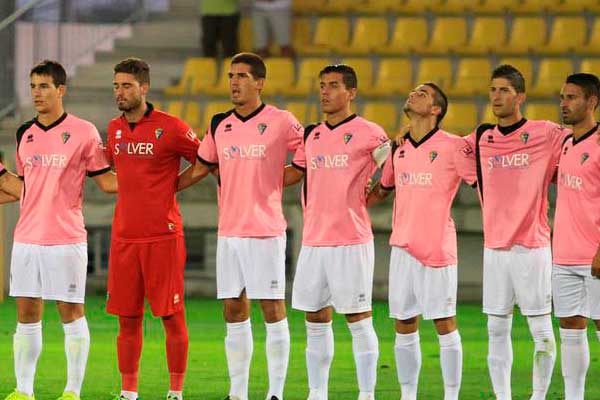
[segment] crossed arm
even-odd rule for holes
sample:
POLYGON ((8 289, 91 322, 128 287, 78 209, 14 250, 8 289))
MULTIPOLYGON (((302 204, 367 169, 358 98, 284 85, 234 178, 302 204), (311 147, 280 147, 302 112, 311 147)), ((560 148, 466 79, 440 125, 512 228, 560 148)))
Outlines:
POLYGON ((17 176, 11 172, 5 171, 0 177, 0 204, 11 203, 19 200, 22 192, 23 184, 22 180, 17 176))

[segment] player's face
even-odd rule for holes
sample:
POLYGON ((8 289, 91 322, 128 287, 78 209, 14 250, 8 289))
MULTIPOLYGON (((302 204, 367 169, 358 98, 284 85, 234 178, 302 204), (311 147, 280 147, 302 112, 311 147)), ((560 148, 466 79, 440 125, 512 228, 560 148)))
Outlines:
POLYGON ((30 78, 30 90, 33 104, 38 114, 44 114, 51 113, 62 105, 62 98, 64 95, 66 89, 64 85, 55 86, 53 79, 50 75, 43 75, 33 74, 30 78))
POLYGON ((334 114, 343 110, 350 105, 351 101, 356 97, 356 88, 348 89, 343 81, 343 73, 333 72, 331 73, 323 74, 320 79, 320 99, 322 111, 326 114, 334 114))
POLYGON ((569 83, 567 83, 561 88, 560 99, 560 104, 563 121, 566 124, 573 125, 579 123, 587 118, 588 114, 594 112, 594 105, 597 100, 593 98, 586 98, 584 93, 581 87, 577 85, 569 83))
POLYGON ((237 63, 231 65, 228 73, 230 86, 230 95, 232 103, 237 106, 240 106, 255 100, 260 96, 260 92, 264 83, 264 79, 255 79, 251 73, 251 66, 243 63, 237 63))
POLYGON ((114 75, 113 88, 115 99, 117 106, 120 111, 129 112, 140 107, 144 101, 149 88, 149 84, 141 84, 136 80, 134 75, 127 73, 123 73, 119 72, 114 75))
POLYGON ((493 113, 498 118, 506 118, 516 113, 524 99, 525 95, 517 92, 510 82, 510 81, 504 78, 497 78, 492 80, 489 90, 489 98, 493 113))
POLYGON ((427 85, 420 85, 409 93, 408 97, 404 105, 403 110, 408 116, 414 114, 425 117, 432 114, 434 107, 434 102, 435 94, 434 89, 427 85))

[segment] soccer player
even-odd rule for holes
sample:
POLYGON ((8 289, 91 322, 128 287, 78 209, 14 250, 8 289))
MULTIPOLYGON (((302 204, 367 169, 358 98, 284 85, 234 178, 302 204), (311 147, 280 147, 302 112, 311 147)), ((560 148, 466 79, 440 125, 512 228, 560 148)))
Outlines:
POLYGON ((137 400, 139 359, 141 355, 144 299, 148 299, 153 315, 161 317, 166 334, 166 349, 171 388, 167 395, 167 400, 181 400, 187 361, 188 340, 184 304, 184 271, 186 255, 182 221, 175 195, 181 159, 194 163, 199 140, 187 124, 175 117, 155 109, 146 99, 150 84, 149 66, 144 60, 129 58, 118 63, 114 68, 113 90, 117 106, 123 114, 110 121, 107 132, 109 162, 116 168, 119 189, 113 222, 109 264, 107 312, 119 316, 119 334, 117 340, 118 362, 122 380, 122 388, 119 399, 137 400))
MULTIPOLYGON (((90 123, 64 111, 62 102, 66 91, 66 72, 60 64, 54 61, 45 60, 33 67, 30 73, 30 90, 37 116, 17 129, 16 171, 23 181, 23 189, 20 198, 20 214, 15 231, 11 263, 10 295, 16 298, 18 323, 13 341, 15 371, 17 387, 6 400, 34 400, 34 380, 37 364, 42 348, 42 316, 44 300, 55 300, 64 329, 67 366, 67 382, 61 400, 78 400, 83 382, 89 349, 90 336, 84 312, 84 301, 87 267, 87 238, 82 211, 82 199, 85 176, 91 176, 104 192, 117 192, 116 180, 103 155, 102 141, 96 128, 90 123)), ((9 186, 18 187, 5 173, 2 185, 14 197, 20 197, 9 186)))
POLYGON ((285 163, 288 153, 296 151, 302 140, 303 128, 291 113, 263 103, 260 96, 266 77, 266 68, 262 59, 254 53, 239 53, 232 58, 229 73, 231 97, 234 109, 213 116, 209 129, 198 151, 198 164, 183 173, 179 182, 180 189, 188 186, 205 176, 211 170, 218 167, 219 187, 219 216, 217 250, 217 297, 223 301, 227 332, 225 347, 231 385, 228 400, 247 400, 249 371, 253 349, 253 343, 250 319, 250 299, 260 300, 266 327, 266 345, 269 385, 267 400, 282 400, 289 356, 290 340, 285 304, 285 271, 286 223, 281 206, 285 163))
POLYGON ((568 76, 561 92, 560 103, 564 123, 572 126, 573 131, 563 144, 557 178, 558 192, 554 227, 553 246, 554 250, 552 284, 555 315, 560 319, 561 354, 562 374, 565 380, 565 400, 583 400, 586 375, 590 360, 587 336, 587 319, 591 317, 595 322, 600 341, 600 263, 600 145, 598 141, 599 125, 594 116, 600 97, 600 82, 597 76, 585 73, 579 73, 568 76))
POLYGON ((23 186, 23 182, 14 174, 10 172, 0 163, 0 204, 8 203, 20 200, 20 198, 23 186))
POLYGON ((408 133, 404 135, 403 146, 394 148, 384 165, 380 182, 368 196, 367 202, 369 206, 381 202, 395 189, 393 229, 390 241, 392 247, 389 277, 389 296, 390 314, 396 321, 396 336, 395 353, 398 377, 402 390, 402 400, 416 400, 418 379, 421 365, 421 356, 418 326, 418 316, 434 321, 440 345, 440 358, 444 382, 445 400, 458 400, 462 374, 462 345, 456 321, 457 269, 457 250, 455 225, 450 213, 453 199, 456 194, 463 176, 470 178, 469 169, 464 167, 460 152, 464 147, 464 139, 441 130, 438 126, 446 112, 448 104, 446 96, 438 86, 432 83, 425 83, 411 91, 403 108, 410 121, 408 133), (427 204, 427 212, 423 212, 423 204, 427 204))
POLYGON ((472 162, 476 170, 478 191, 482 208, 484 237, 483 310, 488 316, 489 351, 488 366, 495 394, 498 400, 511 399, 510 377, 513 357, 511 339, 512 317, 515 302, 526 317, 534 342, 533 389, 531 400, 544 399, 549 386, 556 356, 556 347, 551 320, 551 279, 552 263, 550 245, 550 228, 548 222, 548 188, 554 174, 563 141, 569 132, 553 122, 527 120, 521 115, 520 107, 525 100, 525 82, 521 72, 509 65, 501 65, 494 70, 491 79, 489 97, 493 112, 499 124, 483 124, 467 138, 469 145, 463 149, 464 156, 472 162))
POLYGON ((292 165, 286 168, 285 185, 292 184, 304 179, 302 202, 304 210, 303 240, 293 285, 292 307, 306 312, 307 345, 306 352, 310 400, 325 400, 328 396, 328 377, 334 350, 332 323, 332 306, 339 313, 345 315, 351 332, 359 389, 359 400, 374 399, 379 350, 377 337, 372 322, 371 304, 374 263, 373 235, 369 216, 367 212, 365 187, 376 169, 382 165, 392 148, 387 136, 381 127, 354 114, 350 106, 357 94, 357 75, 349 65, 328 65, 320 73, 320 97, 322 110, 326 116, 325 122, 308 126, 305 131, 303 143, 296 153, 292 165))

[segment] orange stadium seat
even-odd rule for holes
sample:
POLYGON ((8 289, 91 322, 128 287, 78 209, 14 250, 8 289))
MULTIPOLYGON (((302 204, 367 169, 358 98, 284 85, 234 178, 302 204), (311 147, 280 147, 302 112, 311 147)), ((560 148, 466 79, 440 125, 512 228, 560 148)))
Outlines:
POLYGON ((231 58, 226 58, 221 63, 219 76, 215 85, 214 86, 205 88, 204 92, 209 95, 213 95, 222 96, 229 95, 229 79, 228 75, 230 66, 231 58))
POLYGON ((498 65, 506 64, 511 65, 520 71, 524 78, 526 84, 526 88, 531 86, 533 82, 533 66, 532 62, 530 58, 519 57, 517 58, 504 58, 499 61, 498 65))
POLYGON ((563 55, 583 46, 586 40, 587 30, 587 24, 584 17, 576 17, 571 16, 567 17, 555 17, 549 40, 547 44, 538 48, 534 49, 536 53, 542 54, 563 55))
POLYGON ((386 132, 389 136, 396 132, 398 125, 398 114, 396 104, 389 102, 381 103, 383 102, 369 102, 364 105, 361 115, 366 119, 374 122, 380 125, 386 132))
POLYGON ((586 44, 575 49, 576 53, 584 55, 596 55, 600 54, 600 17, 596 17, 594 22, 591 33, 589 39, 586 44))
POLYGON ((319 121, 316 104, 311 102, 301 101, 296 102, 289 102, 286 104, 285 109, 291 112, 302 125, 307 125, 313 123, 315 123, 319 121))
POLYGON ((445 54, 450 51, 450 52, 462 47, 466 44, 467 36, 467 31, 466 20, 461 17, 437 17, 435 23, 431 38, 427 46, 421 50, 417 49, 417 52, 423 54, 445 54))
POLYGON ((516 17, 513 22, 512 31, 507 46, 498 49, 498 53, 503 54, 510 54, 514 55, 527 54, 533 52, 537 48, 543 46, 546 40, 546 25, 545 20, 541 17, 516 17))
POLYGON ((344 47, 340 49, 340 53, 352 55, 369 55, 379 44, 388 42, 388 24, 385 18, 379 18, 361 17, 356 20, 354 26, 354 32, 349 46, 344 47))
POLYGON ((419 66, 415 83, 417 85, 427 82, 432 82, 439 86, 443 89, 451 86, 452 82, 452 74, 451 61, 446 58, 423 58, 421 61, 419 66))
POLYGON ((348 18, 344 17, 320 17, 317 22, 313 39, 311 43, 300 47, 296 50, 302 54, 328 54, 333 52, 337 52, 342 48, 348 46, 348 42, 350 29, 348 18))
POLYGON ((488 53, 493 53, 506 44, 506 23, 504 17, 478 17, 474 19, 470 40, 465 46, 458 47, 456 51, 462 54, 477 55, 484 55, 488 53))
POLYGON ((215 114, 225 112, 233 109, 233 105, 229 102, 221 101, 216 101, 212 102, 207 102, 205 105, 200 127, 203 133, 207 132, 210 125, 210 121, 215 114))
POLYGON ((359 90, 368 96, 377 96, 406 95, 413 87, 413 73, 411 60, 406 58, 387 58, 381 60, 379 64, 377 75, 374 85, 370 88, 361 89, 359 83, 359 90))
POLYGON ((165 88, 164 93, 169 96, 181 96, 187 94, 195 95, 201 93, 205 88, 213 86, 216 82, 217 66, 214 58, 199 58, 193 57, 187 59, 184 66, 182 75, 177 85, 165 88))
POLYGON ((359 92, 366 90, 368 91, 373 85, 374 76, 373 71, 373 65, 370 58, 356 58, 346 58, 341 61, 344 64, 350 65, 355 71, 357 75, 359 92))
POLYGON ((567 76, 573 72, 572 60, 565 58, 550 58, 548 59, 542 59, 539 64, 536 82, 534 86, 527 92, 530 94, 536 96, 545 96, 558 95, 563 84, 567 76))
POLYGON ((491 64, 488 58, 464 58, 459 61, 455 80, 453 85, 448 88, 448 94, 452 95, 467 96, 487 94, 488 90, 491 71, 491 64))
POLYGON ((514 11, 518 8, 521 3, 521 0, 483 0, 474 7, 475 13, 501 13, 509 11, 514 11))
POLYGON ((553 103, 532 103, 526 104, 524 116, 529 119, 534 120, 548 120, 558 123, 562 122, 559 113, 559 107, 557 102, 553 103))
POLYGON ((382 42, 374 47, 374 51, 382 55, 397 55, 413 53, 417 52, 426 46, 428 38, 428 24, 426 18, 416 17, 402 17, 396 19, 390 42, 382 42))
POLYGON ((319 72, 327 65, 331 63, 331 60, 327 58, 305 58, 300 61, 298 68, 298 76, 295 84, 286 89, 282 90, 284 94, 295 96, 305 96, 311 94, 317 94, 319 85, 319 72))
POLYGON ((448 132, 457 134, 463 136, 470 134, 477 127, 478 115, 477 106, 473 103, 450 103, 446 114, 441 123, 441 127, 448 132))
POLYGON ((267 96, 272 95, 278 95, 283 93, 294 84, 295 78, 295 68, 293 60, 289 58, 266 58, 265 63, 267 70, 267 76, 262 93, 267 96))

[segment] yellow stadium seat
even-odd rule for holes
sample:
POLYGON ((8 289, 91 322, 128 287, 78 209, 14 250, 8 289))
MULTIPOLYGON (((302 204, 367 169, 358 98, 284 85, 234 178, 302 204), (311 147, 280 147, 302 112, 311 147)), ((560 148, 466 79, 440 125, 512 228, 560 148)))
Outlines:
POLYGON ((292 18, 292 45, 294 49, 298 50, 304 46, 309 45, 311 40, 311 21, 307 18, 292 18))
POLYGON ((458 48, 462 48, 466 44, 467 36, 466 18, 458 17, 437 17, 433 30, 432 36, 427 46, 421 50, 417 49, 417 52, 424 54, 445 54, 450 51, 451 52, 458 48))
POLYGON ((546 40, 546 25, 545 20, 541 17, 516 17, 513 22, 512 31, 507 45, 498 49, 498 53, 503 54, 515 54, 513 55, 526 54, 535 51, 536 48, 543 46, 546 40))
POLYGON ((530 103, 526 105, 524 116, 528 119, 533 120, 547 120, 559 123, 561 122, 558 103, 554 102, 555 103, 530 103))
POLYGON ((541 60, 538 69, 537 77, 535 85, 527 92, 530 94, 536 96, 543 96, 558 95, 563 84, 567 76, 573 72, 572 60, 561 58, 550 58, 541 60))
POLYGON ((441 127, 448 132, 463 136, 470 134, 477 126, 478 118, 477 106, 473 103, 450 103, 446 114, 444 118, 441 122, 441 127))
POLYGON ((469 42, 464 46, 457 48, 456 51, 462 54, 477 55, 484 55, 488 53, 493 53, 506 44, 506 23, 504 17, 479 17, 474 19, 471 35, 469 42))
POLYGON ((452 80, 451 81, 452 74, 451 63, 449 59, 445 58, 423 58, 420 63, 415 84, 418 85, 428 82, 432 82, 439 86, 443 90, 451 86, 452 80))
POLYGON ((530 58, 523 58, 517 57, 519 58, 505 58, 501 59, 498 65, 508 64, 514 67, 519 70, 525 79, 526 87, 530 87, 533 82, 533 67, 532 62, 530 58))
POLYGON ((253 50, 254 44, 253 39, 252 18, 248 17, 244 17, 240 19, 238 30, 238 42, 239 50, 248 52, 253 50))
POLYGON ((398 0, 392 10, 401 13, 422 13, 426 11, 431 10, 435 11, 438 5, 440 5, 445 0, 398 0))
POLYGON ((229 86, 229 80, 228 73, 229 73, 231 58, 227 58, 222 61, 219 76, 215 85, 211 87, 207 87, 205 90, 206 94, 211 95, 221 96, 225 96, 229 95, 230 91, 229 86))
POLYGON ((471 11, 475 7, 477 6, 480 1, 478 0, 446 0, 435 6, 435 13, 454 14, 460 14, 471 11))
POLYGON ((538 48, 534 49, 536 53, 542 54, 563 55, 576 49, 584 45, 587 33, 587 24, 584 17, 555 17, 549 40, 547 44, 538 48))
POLYGON ((181 119, 183 117, 184 107, 184 102, 182 101, 170 101, 168 104, 166 111, 169 114, 181 119))
POLYGON ((600 75, 600 58, 593 58, 589 59, 586 59, 582 60, 579 70, 579 71, 583 72, 592 73, 598 75, 600 75))
POLYGON ((396 0, 360 0, 352 5, 353 11, 362 14, 384 14, 384 13, 397 11, 398 3, 402 3, 402 1, 396 0))
POLYGON ((188 124, 194 131, 198 131, 198 129, 201 129, 201 119, 200 106, 198 102, 187 102, 185 106, 185 112, 183 116, 184 121, 188 123, 188 124))
POLYGON ((317 111, 317 107, 315 103, 310 103, 303 101, 297 102, 288 102, 285 107, 285 109, 292 113, 296 118, 302 125, 306 125, 318 122, 319 120, 317 111))
POLYGON ((497 118, 493 113, 492 107, 488 102, 483 110, 483 114, 479 121, 479 124, 484 123, 489 123, 496 124, 497 122, 497 118))
POLYGON ((521 4, 521 0, 483 0, 474 7, 476 13, 501 13, 509 11, 514 11, 521 4))
POLYGON ((558 0, 522 0, 521 4, 514 11, 518 13, 539 13, 550 10, 550 11, 554 11, 554 7, 558 0))
POLYGON ((351 66, 355 71, 357 75, 359 93, 366 89, 368 91, 373 85, 373 66, 370 58, 360 58, 348 58, 342 59, 342 63, 351 66))
POLYGON ((398 124, 398 117, 397 108, 395 103, 369 102, 364 105, 361 115, 368 120, 376 123, 384 129, 388 135, 396 131, 398 124))
POLYGON ((322 17, 317 20, 314 37, 311 43, 297 49, 300 54, 327 54, 338 51, 342 48, 348 45, 348 41, 350 28, 348 18, 344 17, 322 17))
POLYGON ((187 94, 200 94, 205 88, 214 86, 216 80, 217 68, 215 60, 212 58, 190 58, 186 60, 182 75, 177 85, 165 88, 164 93, 169 96, 181 96, 187 94))
POLYGON ((414 53, 425 47, 427 43, 428 35, 428 24, 426 18, 416 17, 402 17, 396 19, 393 31, 392 36, 389 42, 383 42, 374 48, 375 52, 384 55, 396 55, 414 53))
POLYGON ((215 101, 213 102, 209 102, 205 104, 204 110, 200 127, 202 132, 207 132, 212 118, 215 114, 225 112, 230 110, 235 107, 229 102, 221 101, 215 101))
POLYGON ((596 0, 556 0, 555 4, 552 7, 552 11, 556 13, 579 12, 584 10, 593 11, 600 11, 600 1, 596 0))
POLYGON ((453 95, 459 95, 467 96, 487 94, 490 80, 491 68, 490 61, 486 58, 464 58, 459 61, 455 80, 453 85, 448 90, 448 94, 453 95))
POLYGON ((411 60, 406 58, 388 58, 380 60, 376 81, 372 87, 363 89, 359 87, 360 92, 369 96, 377 96, 406 95, 413 87, 413 72, 411 60))
POLYGON ((597 17, 594 22, 591 33, 589 39, 586 44, 575 49, 576 53, 584 55, 596 55, 600 54, 600 17, 597 17))
POLYGON ((293 0, 292 7, 292 11, 295 13, 304 14, 309 13, 313 13, 321 11, 322 3, 323 5, 323 0, 293 0))
POLYGON ((319 86, 319 73, 326 65, 331 64, 331 60, 327 58, 305 58, 300 61, 298 68, 298 76, 295 85, 283 90, 283 93, 288 95, 303 96, 310 94, 317 94, 319 86))
POLYGON ((159 110, 163 110, 163 103, 159 101, 152 101, 152 102, 154 109, 159 110))
POLYGON ((376 46, 382 43, 387 43, 388 39, 388 22, 383 18, 363 18, 365 17, 356 19, 354 26, 354 31, 350 45, 340 49, 340 53, 344 54, 359 55, 366 55, 371 53, 376 46))
POLYGON ((322 0, 322 4, 320 12, 322 13, 339 14, 343 14, 348 12, 356 8, 364 0, 322 0))
POLYGON ((262 93, 267 96, 272 95, 277 95, 282 94, 285 90, 293 85, 295 80, 295 69, 293 60, 289 58, 266 58, 265 63, 267 70, 267 78, 264 85, 262 93))

